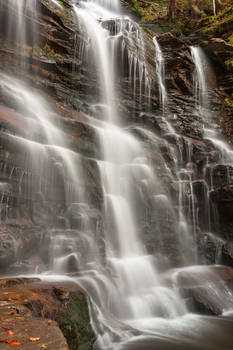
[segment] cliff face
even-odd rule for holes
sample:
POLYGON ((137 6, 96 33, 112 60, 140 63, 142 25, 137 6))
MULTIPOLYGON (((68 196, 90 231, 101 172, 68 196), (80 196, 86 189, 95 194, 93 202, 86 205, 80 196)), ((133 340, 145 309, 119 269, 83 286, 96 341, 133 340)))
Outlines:
MULTIPOLYGON (((63 136, 70 149, 81 156, 81 164, 85 180, 81 185, 88 196, 88 208, 75 205, 66 206, 65 187, 73 179, 67 179, 60 161, 54 154, 49 154, 45 158, 35 157, 25 139, 45 144, 43 126, 39 124, 33 127, 31 121, 26 118, 23 111, 17 109, 15 103, 7 94, 8 84, 1 83, 0 100, 1 146, 0 150, 1 164, 0 170, 1 182, 0 186, 1 210, 0 245, 0 266, 4 272, 7 265, 12 272, 32 271, 37 264, 46 269, 50 264, 49 255, 49 245, 53 236, 65 228, 70 230, 82 227, 84 210, 91 218, 93 235, 104 253, 102 234, 102 214, 103 198, 99 174, 95 159, 100 159, 99 140, 87 115, 92 113, 93 103, 98 100, 97 78, 89 69, 85 61, 85 57, 79 54, 85 39, 76 24, 68 1, 62 1, 62 7, 46 1, 40 0, 39 18, 26 18, 30 22, 36 21, 39 46, 35 46, 30 35, 23 52, 7 41, 4 20, 0 26, 0 71, 23 79, 49 101, 49 109, 53 111, 53 119, 63 132, 63 136), (41 177, 41 169, 45 176, 41 177)), ((147 29, 143 33, 146 52, 145 63, 151 82, 151 92, 145 91, 141 97, 139 89, 140 76, 136 75, 135 103, 128 82, 130 67, 127 55, 123 56, 124 68, 118 73, 119 97, 119 106, 125 126, 144 144, 149 159, 158 172, 159 180, 164 187, 164 193, 176 199, 179 191, 176 171, 177 163, 181 167, 190 163, 191 181, 188 173, 182 175, 186 189, 185 201, 187 217, 190 206, 190 188, 192 188, 193 199, 198 208, 196 239, 198 243, 200 260, 204 262, 215 262, 217 247, 221 246, 223 263, 232 264, 232 248, 233 226, 232 212, 233 166, 218 163, 220 157, 215 146, 204 138, 202 122, 194 111, 195 101, 192 80, 194 68, 189 46, 199 41, 197 36, 188 38, 178 38, 169 33, 164 33, 157 36, 166 61, 166 83, 168 95, 168 120, 175 133, 170 130, 161 113, 158 83, 156 73, 155 50, 152 38, 155 34, 147 29), (211 176, 207 177, 208 186, 213 186, 211 193, 211 219, 218 238, 203 233, 206 229, 205 213, 206 193, 206 182, 204 178, 207 164, 212 165, 211 176), (140 125, 158 137, 155 145, 149 135, 141 131, 140 125), (164 164, 164 158, 169 165, 169 173, 164 164), (218 227, 214 220, 219 215, 218 227)), ((168 218, 162 204, 155 217, 149 198, 147 203, 141 203, 138 192, 138 202, 142 205, 141 216, 141 229, 147 249, 151 252, 159 251, 179 265, 184 263, 185 257, 180 255, 175 236, 175 232, 171 232, 170 220, 177 220, 176 214, 171 212, 168 218), (165 244, 154 233, 159 224, 165 244), (144 214, 149 212, 151 219, 146 221, 144 214)), ((232 46, 216 39, 206 39, 201 36, 201 44, 208 53, 215 53, 211 57, 216 66, 217 80, 212 79, 212 110, 215 116, 216 127, 230 142, 233 128, 231 110, 226 100, 227 94, 231 93, 229 72, 220 64, 221 56, 227 47, 231 53, 232 46)), ((7 8, 3 4, 1 11, 2 18, 7 18, 7 8)), ((131 53, 138 49, 136 44, 128 43, 131 53)), ((111 22, 105 24, 113 30, 111 22)), ((70 271, 75 268, 71 260, 70 271)))

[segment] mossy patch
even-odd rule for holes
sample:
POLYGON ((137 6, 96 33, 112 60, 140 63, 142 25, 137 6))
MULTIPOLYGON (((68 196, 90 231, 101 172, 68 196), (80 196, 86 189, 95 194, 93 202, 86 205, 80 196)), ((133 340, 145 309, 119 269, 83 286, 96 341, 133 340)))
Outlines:
POLYGON ((86 297, 84 294, 72 292, 71 291, 69 303, 67 307, 68 318, 64 321, 63 325, 60 325, 61 329, 67 340, 70 350, 91 350, 95 339, 95 335, 93 331, 90 323, 90 319, 88 311, 88 307, 86 297))

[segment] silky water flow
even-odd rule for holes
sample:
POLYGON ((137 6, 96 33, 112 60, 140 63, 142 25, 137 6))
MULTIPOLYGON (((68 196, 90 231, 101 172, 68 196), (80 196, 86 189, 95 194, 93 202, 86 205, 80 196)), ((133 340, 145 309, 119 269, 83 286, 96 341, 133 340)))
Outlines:
MULTIPOLYGON (((4 135, 28 154, 29 167, 38 174, 36 182, 30 188, 36 188, 34 195, 42 197, 48 195, 48 189, 54 181, 54 169, 58 168, 63 177, 65 207, 71 211, 78 211, 81 224, 78 229, 71 228, 50 230, 51 259, 49 271, 39 276, 45 279, 55 278, 72 280, 83 287, 90 296, 89 308, 93 327, 96 333, 95 349, 209 349, 216 350, 221 349, 224 340, 224 349, 231 349, 232 337, 228 331, 232 325, 227 318, 202 317, 189 312, 188 300, 179 290, 179 280, 186 276, 192 279, 192 283, 197 284, 204 279, 206 283, 205 288, 214 300, 220 304, 224 314, 228 313, 232 307, 232 296, 225 283, 216 284, 212 271, 209 267, 191 265, 191 258, 188 267, 163 271, 159 254, 149 254, 142 239, 141 217, 141 206, 149 202, 153 209, 150 218, 154 215, 154 233, 163 241, 158 222, 158 208, 162 206, 168 216, 176 217, 176 210, 171 200, 164 190, 153 167, 148 158, 142 142, 125 126, 118 104, 120 93, 116 87, 119 83, 116 58, 126 54, 129 65, 129 88, 134 99, 138 95, 139 101, 149 108, 152 81, 149 77, 145 56, 143 33, 139 26, 129 18, 121 15, 120 0, 91 0, 87 1, 73 1, 73 15, 79 29, 86 38, 88 45, 84 48, 87 60, 91 59, 93 64, 92 68, 97 77, 99 89, 99 99, 93 107, 89 121, 96 133, 101 155, 98 160, 94 160, 99 173, 103 197, 103 226, 104 258, 92 233, 90 218, 93 212, 88 203, 85 191, 85 177, 81 155, 71 150, 67 136, 57 125, 54 111, 44 97, 19 80, 2 73, 0 77, 0 85, 26 119, 31 132, 31 137, 20 137, 10 134, 4 135), (71 263, 74 270, 79 273, 77 277, 65 277, 71 263), (103 118, 97 122, 95 112, 96 105, 100 106, 103 118), (108 27, 108 23, 113 23, 114 31, 108 27), (85 257, 80 251, 80 244, 85 252, 85 257), (223 341, 221 334, 223 330, 226 335, 223 341), (46 166, 52 162, 52 167, 46 166)), ((191 187, 190 194, 190 219, 186 220, 182 199, 183 188, 181 183, 177 205, 178 215, 171 228, 181 252, 194 243, 191 239, 191 225, 195 230, 196 220, 191 187)), ((20 34, 20 41, 24 44, 26 32, 23 19, 27 11, 33 11, 36 23, 36 2, 8 0, 7 12, 14 15, 7 28, 9 35, 14 42, 20 34)), ((197 111, 203 116, 203 108, 210 112, 207 100, 207 85, 200 48, 191 48, 193 60, 196 68, 195 83, 197 94, 197 111)), ((154 37, 156 73, 159 86, 162 116, 166 122, 170 133, 175 133, 166 118, 169 97, 166 90, 164 57, 158 42, 154 37)), ((205 122, 206 137, 211 139, 217 148, 223 150, 222 157, 225 163, 231 162, 231 152, 222 141, 212 137, 208 122, 205 122)), ((137 127, 137 132, 147 137, 153 143, 161 142, 160 138, 142 127, 137 127)), ((0 187, 7 196, 9 190, 6 183, 0 183, 0 187)), ((22 174, 22 183, 25 176, 30 180, 30 174, 22 174)), ((165 166, 169 170, 169 164, 163 159, 165 166)), ((169 267, 169 261, 165 260, 165 265, 169 267)), ((50 0, 58 6, 57 0, 50 0)), ((148 220, 146 209, 144 213, 148 220)), ((2 201, 0 207, 2 213, 2 201)))

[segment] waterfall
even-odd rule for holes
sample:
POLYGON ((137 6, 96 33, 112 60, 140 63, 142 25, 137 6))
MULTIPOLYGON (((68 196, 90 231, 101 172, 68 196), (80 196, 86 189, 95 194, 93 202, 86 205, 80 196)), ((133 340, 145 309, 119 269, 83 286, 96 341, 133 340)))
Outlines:
MULTIPOLYGON (((110 34, 108 30, 103 28, 98 22, 99 18, 99 14, 96 14, 95 11, 96 7, 94 5, 94 10, 90 13, 88 6, 89 2, 80 2, 83 8, 79 8, 75 5, 73 6, 75 14, 80 22, 80 26, 84 26, 86 33, 88 37, 91 42, 91 47, 92 53, 95 58, 95 63, 96 67, 99 71, 99 79, 101 86, 102 101, 99 101, 104 108, 105 120, 116 120, 116 108, 114 100, 114 88, 113 88, 115 79, 114 78, 114 68, 111 64, 112 60, 112 53, 109 49, 109 44, 111 40, 110 34)), ((103 16, 109 13, 104 11, 103 16)), ((93 4, 90 1, 91 9, 93 4)))
POLYGON ((162 108, 163 114, 164 116, 166 106, 167 104, 167 94, 165 84, 165 69, 164 58, 161 49, 157 40, 155 36, 153 39, 153 41, 155 46, 156 56, 156 70, 158 79, 160 95, 160 101, 162 108))
POLYGON ((211 113, 211 108, 209 98, 209 94, 211 89, 208 85, 208 77, 212 72, 210 64, 203 50, 199 47, 191 47, 191 51, 193 60, 195 66, 194 79, 194 83, 196 95, 196 107, 198 112, 202 118, 204 127, 205 137, 213 143, 220 153, 221 157, 221 162, 227 164, 233 164, 233 152, 229 146, 222 139, 218 131, 213 128, 212 125, 216 126, 211 113))
MULTIPOLYGON (((232 184, 232 180, 228 177, 229 171, 229 167, 233 166, 233 151, 222 138, 216 127, 214 129, 215 123, 211 109, 211 104, 209 96, 211 95, 211 87, 209 86, 208 77, 213 74, 210 64, 203 50, 199 47, 191 47, 192 58, 195 66, 194 75, 194 81, 196 106, 196 110, 202 119, 204 132, 204 138, 209 141, 218 152, 219 156, 219 161, 224 167, 227 174, 226 186, 232 184)), ((218 234, 218 219, 215 213, 211 213, 211 204, 210 197, 213 190, 213 175, 216 165, 208 162, 204 173, 207 190, 206 205, 208 215, 207 218, 208 223, 207 226, 209 230, 213 229, 218 234), (213 220, 212 226, 211 224, 211 220, 213 220)), ((220 246, 220 251, 223 246, 220 246)))
MULTIPOLYGON (((156 202, 161 198, 165 199, 164 204, 165 208, 168 201, 159 182, 155 182, 156 176, 139 141, 119 126, 121 122, 121 117, 117 112, 117 108, 113 113, 114 103, 117 94, 114 70, 114 66, 109 63, 114 61, 112 46, 107 44, 114 39, 113 35, 104 25, 108 20, 115 21, 115 26, 119 28, 114 33, 116 41, 121 39, 123 31, 128 38, 131 34, 132 28, 129 18, 123 19, 113 18, 111 13, 105 8, 100 7, 98 1, 98 16, 96 17, 96 5, 89 1, 73 5, 78 25, 83 27, 91 42, 92 48, 95 53, 95 68, 98 74, 100 85, 100 104, 105 104, 107 108, 104 120, 96 129, 100 142, 103 160, 98 161, 104 198, 104 219, 105 260, 110 272, 103 277, 103 267, 96 265, 95 274, 108 292, 109 298, 108 306, 99 301, 103 292, 103 287, 98 283, 95 287, 97 297, 93 298, 103 314, 110 313, 120 321, 131 326, 141 329, 147 329, 149 319, 162 315, 169 318, 173 318, 186 313, 186 306, 175 289, 168 288, 160 283, 155 258, 146 252, 141 238, 142 234, 139 229, 138 210, 138 204, 135 197, 140 188, 144 188, 142 195, 145 199, 146 193, 156 202), (117 287, 113 292, 110 276, 117 276, 117 287)), ((141 98, 142 88, 142 80, 145 63, 139 64, 145 60, 145 52, 143 48, 130 60, 134 62, 133 85, 134 95, 135 97, 137 70, 139 74, 139 98, 141 98)), ((90 279, 88 270, 79 282, 88 290, 90 279)), ((104 348, 107 334, 99 338, 100 346, 104 348)), ((136 45, 142 42, 137 27, 136 45)), ((108 331, 110 345, 113 340, 108 331)))
MULTIPOLYGON (((20 217, 25 206, 34 205, 30 210, 30 218, 41 232, 47 224, 44 243, 47 262, 39 277, 43 279, 66 277, 84 289, 88 293, 92 326, 97 338, 94 349, 109 350, 152 349, 207 349, 218 350, 222 348, 223 336, 219 324, 227 324, 226 320, 195 315, 191 301, 207 295, 206 304, 217 305, 219 314, 226 313, 232 305, 232 292, 228 284, 222 281, 217 267, 191 265, 196 261, 196 240, 200 230, 198 219, 199 207, 195 195, 195 186, 199 180, 193 155, 198 147, 191 138, 175 132, 168 104, 170 96, 165 83, 165 56, 156 38, 150 39, 152 46, 152 55, 148 60, 146 36, 140 26, 128 17, 122 16, 120 0, 72 0, 72 30, 77 30, 76 35, 80 41, 75 50, 74 60, 92 80, 94 90, 89 92, 88 106, 84 107, 86 114, 77 112, 74 106, 79 106, 79 96, 76 87, 72 90, 76 96, 68 96, 62 87, 53 102, 53 91, 48 99, 45 94, 57 84, 52 81, 43 94, 36 89, 33 79, 26 82, 0 71, 0 90, 7 107, 4 111, 9 119, 11 115, 20 130, 19 136, 12 131, 0 130, 2 143, 10 144, 17 157, 16 165, 12 165, 9 153, 5 155, 6 164, 0 163, 2 174, 0 185, 0 221, 6 223, 10 216, 10 192, 15 191, 14 196, 22 202, 16 217, 20 217), (163 124, 160 132, 148 129, 143 122, 135 122, 134 118, 143 119, 143 113, 147 111, 153 123, 163 124), (124 109, 122 84, 130 101, 132 120, 128 121, 124 109), (85 153, 80 145, 86 131, 88 142, 92 139, 94 151, 90 154, 85 153), (155 112, 152 100, 155 91, 159 91, 160 107, 155 112), (219 343, 215 345, 215 335, 221 333, 219 343), (68 101, 65 107, 60 105, 60 99, 68 101), (55 105, 62 108, 63 114, 58 114, 55 105), (152 89, 156 81, 159 89, 152 89), (72 112, 67 110, 72 106, 72 112)), ((204 140, 210 141, 220 153, 222 165, 230 167, 233 153, 212 127, 210 89, 207 78, 208 62, 201 48, 191 47, 194 66, 195 114, 202 122, 204 130, 204 140)), ((10 0, 6 2, 0 0, 2 8, 1 20, 6 13, 6 28, 8 40, 24 46, 38 44, 37 32, 38 26, 37 0, 10 0)), ((214 187, 214 168, 209 160, 204 171, 205 181, 204 185, 208 226, 211 221, 210 197, 214 187)), ((214 257, 216 264, 221 263, 224 241, 219 239, 214 257)), ((75 66, 70 58, 59 66, 55 61, 54 66, 61 71, 67 66, 75 66)), ((82 85, 83 74, 79 74, 78 86, 85 89, 82 85)), ((60 2, 51 0, 55 7, 60 7, 60 2)), ((232 181, 228 172, 228 184, 232 181)), ((216 237, 210 231, 208 237, 216 237)))
POLYGON ((29 41, 33 46, 37 41, 37 4, 37 0, 10 0, 6 1, 2 0, 0 2, 1 13, 0 16, 0 20, 2 23, 6 23, 5 28, 5 35, 7 39, 11 44, 18 53, 22 54, 31 55, 27 51, 26 45, 29 41))

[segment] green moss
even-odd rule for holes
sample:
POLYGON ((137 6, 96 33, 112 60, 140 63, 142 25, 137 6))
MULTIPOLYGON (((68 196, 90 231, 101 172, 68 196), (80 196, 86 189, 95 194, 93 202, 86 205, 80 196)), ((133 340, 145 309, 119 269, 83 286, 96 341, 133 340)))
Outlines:
POLYGON ((68 318, 64 322, 61 328, 67 340, 70 350, 91 350, 95 339, 95 335, 91 327, 87 301, 85 295, 81 293, 72 292, 70 295, 70 300, 67 309, 68 318))
POLYGON ((57 0, 63 8, 67 9, 69 7, 62 1, 64 0, 57 0))
POLYGON ((225 60, 225 64, 229 69, 230 66, 233 67, 233 58, 230 59, 226 61, 225 60))
POLYGON ((131 0, 131 5, 132 3, 131 9, 135 12, 141 17, 141 21, 144 23, 150 23, 155 22, 158 18, 167 14, 167 7, 168 1, 166 0, 153 0, 149 1, 131 0))
POLYGON ((59 62, 60 64, 63 60, 63 57, 55 52, 47 43, 43 48, 37 47, 39 46, 34 46, 33 49, 33 54, 40 57, 43 56, 49 59, 49 60, 53 60, 59 62))
MULTIPOLYGON (((226 101, 227 105, 233 108, 233 99, 231 101, 229 98, 225 98, 225 103, 226 101)), ((233 96, 231 97, 233 98, 233 96)))
POLYGON ((201 21, 199 23, 200 26, 204 25, 203 32, 206 33, 211 33, 217 35, 226 32, 226 35, 229 31, 229 38, 232 37, 233 17, 233 11, 232 7, 230 10, 229 8, 227 9, 216 16, 207 17, 205 18, 201 21))

